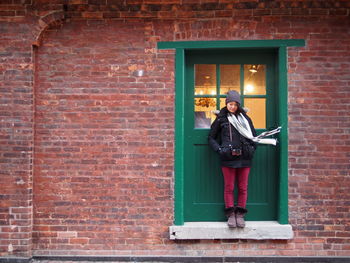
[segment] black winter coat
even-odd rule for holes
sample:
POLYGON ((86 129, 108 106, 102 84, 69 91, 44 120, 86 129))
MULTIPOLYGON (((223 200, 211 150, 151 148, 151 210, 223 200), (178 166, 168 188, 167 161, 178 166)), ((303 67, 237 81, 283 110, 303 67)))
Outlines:
MULTIPOLYGON (((256 144, 250 140, 241 135, 228 120, 227 115, 229 113, 226 107, 223 107, 214 122, 212 123, 210 132, 208 137, 208 141, 213 150, 219 153, 221 161, 221 165, 223 166, 235 168, 247 167, 251 167, 252 159, 249 159, 243 156, 245 155, 233 156, 231 153, 231 149, 242 149, 242 142, 245 141, 252 144, 256 149, 256 144), (231 125, 232 141, 230 139, 230 132, 229 125, 231 125)), ((256 135, 256 131, 250 118, 243 112, 244 117, 248 120, 251 129, 254 137, 256 135)))

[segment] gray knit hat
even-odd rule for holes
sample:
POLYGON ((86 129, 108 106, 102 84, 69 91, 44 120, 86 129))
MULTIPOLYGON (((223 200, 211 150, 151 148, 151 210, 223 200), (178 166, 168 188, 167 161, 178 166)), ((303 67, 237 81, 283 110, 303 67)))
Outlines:
POLYGON ((228 102, 232 102, 234 101, 240 104, 241 104, 240 94, 236 91, 234 90, 230 90, 227 94, 226 100, 226 104, 230 103, 228 102))

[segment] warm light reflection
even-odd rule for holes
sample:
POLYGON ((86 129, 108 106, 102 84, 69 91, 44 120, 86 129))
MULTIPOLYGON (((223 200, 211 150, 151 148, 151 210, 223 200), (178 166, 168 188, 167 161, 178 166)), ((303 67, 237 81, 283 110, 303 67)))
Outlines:
POLYGON ((266 95, 266 65, 258 64, 254 65, 244 65, 244 91, 245 95, 266 95))
POLYGON ((249 110, 248 114, 249 116, 252 120, 256 129, 266 129, 266 99, 264 98, 245 98, 244 103, 244 107, 248 108, 249 110))
POLYGON ((258 71, 258 66, 260 65, 251 65, 249 71, 252 73, 257 73, 258 71))
POLYGON ((252 119, 256 128, 265 129, 266 127, 266 65, 260 64, 244 64, 244 80, 241 79, 241 69, 242 65, 220 65, 218 76, 221 78, 217 80, 217 66, 213 64, 195 64, 195 87, 194 94, 196 95, 194 99, 195 121, 195 128, 210 128, 211 123, 215 120, 216 116, 213 111, 220 109, 226 105, 226 101, 225 96, 229 90, 235 90, 239 92, 243 89, 242 104, 249 109, 249 115, 252 119), (242 88, 241 83, 244 83, 242 88))
POLYGON ((245 91, 248 93, 249 92, 250 93, 254 91, 254 86, 251 84, 247 84, 245 87, 245 91))

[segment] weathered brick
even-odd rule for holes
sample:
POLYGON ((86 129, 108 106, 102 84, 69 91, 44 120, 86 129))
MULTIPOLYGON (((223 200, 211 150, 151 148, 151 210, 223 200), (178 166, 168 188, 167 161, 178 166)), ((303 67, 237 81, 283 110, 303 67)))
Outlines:
POLYGON ((127 253, 177 255, 219 255, 240 256, 244 255, 327 256, 349 256, 349 245, 347 220, 349 211, 349 134, 349 56, 349 4, 345 1, 223 1, 137 0, 119 1, 112 0, 100 1, 93 0, 55 1, 44 6, 38 1, 17 1, 3 1, 0 5, 1 34, 0 67, 0 98, 1 134, 0 173, 2 186, 0 216, 0 255, 30 256, 32 244, 36 254, 73 253, 74 249, 92 255, 114 252, 121 254, 127 253), (191 241, 174 243, 169 241, 167 228, 173 221, 174 105, 174 52, 155 49, 157 41, 275 39, 303 38, 307 40, 305 48, 288 48, 289 84, 289 185, 290 221, 294 228, 296 238, 291 241, 191 241), (33 54, 32 47, 43 23, 52 25, 39 35, 43 40, 33 54), (142 77, 135 76, 135 72, 142 68, 146 74, 142 77), (37 16, 42 16, 40 22, 33 20, 37 16), (64 16, 71 19, 62 23, 64 16))

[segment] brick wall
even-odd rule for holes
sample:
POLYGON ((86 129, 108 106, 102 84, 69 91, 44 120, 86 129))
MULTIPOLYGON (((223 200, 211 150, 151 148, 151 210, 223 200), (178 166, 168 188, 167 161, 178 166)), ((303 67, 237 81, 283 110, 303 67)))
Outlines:
POLYGON ((127 1, 123 4, 107 0, 102 5, 94 1, 57 2, 45 5, 43 1, 19 2, 10 0, 0 6, 2 12, 0 22, 1 131, 0 256, 51 255, 127 255, 182 255, 235 256, 280 255, 307 256, 350 256, 349 187, 349 94, 350 74, 349 1, 236 1, 209 1, 183 4, 179 1, 127 1), (156 41, 194 40, 289 39, 304 38, 307 44, 305 48, 289 48, 289 194, 290 222, 293 226, 295 237, 292 241, 247 241, 243 240, 199 241, 169 241, 167 228, 173 222, 174 143, 174 52, 156 50, 156 41), (137 76, 137 70, 144 70, 144 76, 137 76), (33 50, 32 43, 40 46, 33 50))
POLYGON ((0 94, 0 125, 1 129, 0 136, 1 153, 0 158, 0 255, 6 255, 7 252, 23 256, 27 256, 31 247, 32 223, 32 202, 33 138, 33 70, 32 49, 30 44, 25 39, 30 37, 31 26, 26 24, 20 24, 0 22, 0 94))
POLYGON ((174 80, 171 73, 174 69, 173 55, 159 53, 155 48, 156 43, 148 38, 153 24, 141 21, 127 22, 83 22, 66 23, 62 28, 47 31, 42 40, 43 44, 38 50, 38 79, 36 89, 36 115, 34 199, 34 235, 35 249, 58 249, 127 250, 132 245, 138 245, 162 243, 172 216, 172 200, 174 120, 174 80), (137 70, 144 70, 144 76, 138 77, 137 70))

